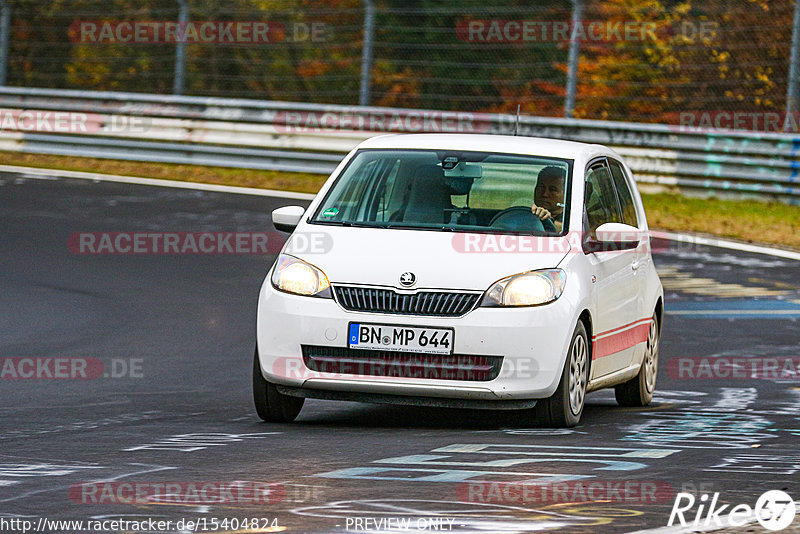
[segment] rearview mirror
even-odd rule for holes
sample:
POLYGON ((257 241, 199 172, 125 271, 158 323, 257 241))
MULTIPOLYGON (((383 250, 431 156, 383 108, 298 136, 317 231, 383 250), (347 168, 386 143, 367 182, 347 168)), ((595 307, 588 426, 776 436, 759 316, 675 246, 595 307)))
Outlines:
POLYGON ((300 206, 285 206, 273 210, 272 215, 273 224, 277 230, 290 233, 293 232, 299 223, 306 210, 300 206))
POLYGON ((472 164, 462 161, 452 168, 444 168, 444 176, 448 178, 480 179, 482 176, 482 167, 476 164, 472 164))

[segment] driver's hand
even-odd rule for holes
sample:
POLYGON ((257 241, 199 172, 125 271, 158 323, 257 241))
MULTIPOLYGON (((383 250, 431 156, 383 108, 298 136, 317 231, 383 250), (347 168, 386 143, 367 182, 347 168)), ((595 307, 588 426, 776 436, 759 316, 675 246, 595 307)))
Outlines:
POLYGON ((532 213, 537 216, 541 220, 546 220, 551 218, 551 213, 545 208, 533 205, 531 209, 532 213))

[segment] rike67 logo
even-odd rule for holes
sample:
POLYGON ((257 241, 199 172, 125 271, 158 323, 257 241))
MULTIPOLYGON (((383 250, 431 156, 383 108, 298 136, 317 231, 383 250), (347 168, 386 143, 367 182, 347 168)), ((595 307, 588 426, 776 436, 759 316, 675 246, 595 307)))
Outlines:
POLYGON ((709 498, 709 494, 703 494, 698 500, 691 493, 677 493, 667 526, 672 526, 677 523, 684 527, 689 526, 695 528, 704 527, 740 527, 755 520, 764 528, 773 531, 778 531, 786 528, 793 522, 796 512, 796 504, 790 495, 783 491, 777 490, 771 490, 762 494, 757 500, 753 508, 748 504, 731 505, 727 504, 718 505, 719 493, 715 493, 709 498), (696 511, 692 510, 697 505, 696 511))

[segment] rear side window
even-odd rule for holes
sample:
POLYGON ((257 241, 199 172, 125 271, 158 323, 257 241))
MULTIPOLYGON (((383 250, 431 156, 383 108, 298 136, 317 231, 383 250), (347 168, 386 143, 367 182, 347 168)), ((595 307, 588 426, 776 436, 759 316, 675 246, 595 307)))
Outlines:
POLYGON ((622 222, 622 218, 620 213, 609 167, 603 162, 599 162, 592 165, 587 172, 586 179, 585 211, 588 224, 588 231, 593 235, 600 225, 610 222, 622 222))
POLYGON ((610 166, 613 179, 617 192, 622 212, 623 222, 634 227, 638 227, 638 221, 631 190, 625 177, 625 173, 621 164, 613 159, 608 160, 610 166))

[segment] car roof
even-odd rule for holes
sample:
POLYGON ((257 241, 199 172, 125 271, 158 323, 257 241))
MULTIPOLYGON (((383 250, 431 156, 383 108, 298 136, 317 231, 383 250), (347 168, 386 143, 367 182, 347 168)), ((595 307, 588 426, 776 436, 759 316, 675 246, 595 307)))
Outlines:
POLYGON ((567 159, 576 159, 581 156, 590 157, 600 154, 615 155, 614 151, 604 146, 557 139, 517 136, 482 134, 388 134, 370 138, 361 143, 357 148, 370 149, 414 149, 455 150, 486 152, 493 152, 562 158, 567 159))

